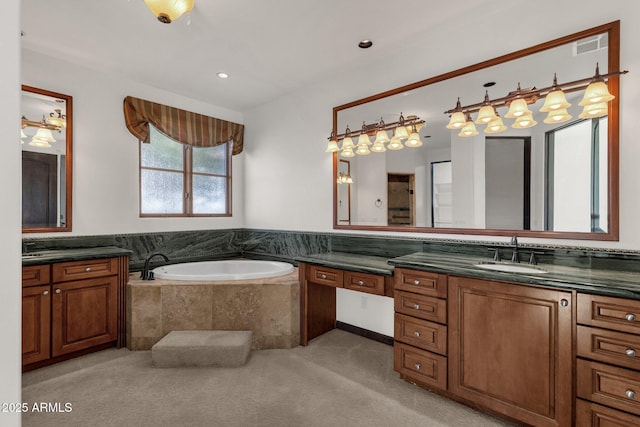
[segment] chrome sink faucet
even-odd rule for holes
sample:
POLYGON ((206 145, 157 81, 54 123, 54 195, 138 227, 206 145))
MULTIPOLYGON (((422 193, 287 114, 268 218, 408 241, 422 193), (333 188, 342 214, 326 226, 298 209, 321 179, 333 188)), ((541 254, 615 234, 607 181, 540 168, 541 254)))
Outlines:
POLYGON ((154 280, 154 276, 153 271, 149 271, 149 267, 151 259, 157 256, 159 256, 163 258, 165 262, 169 262, 169 258, 165 255, 161 253, 158 252, 150 254, 145 261, 143 269, 141 273, 140 278, 143 280, 154 280))
POLYGON ((520 262, 519 251, 517 236, 513 236, 511 239, 510 243, 510 247, 514 248, 513 249, 513 252, 511 260, 511 262, 518 263, 520 262))

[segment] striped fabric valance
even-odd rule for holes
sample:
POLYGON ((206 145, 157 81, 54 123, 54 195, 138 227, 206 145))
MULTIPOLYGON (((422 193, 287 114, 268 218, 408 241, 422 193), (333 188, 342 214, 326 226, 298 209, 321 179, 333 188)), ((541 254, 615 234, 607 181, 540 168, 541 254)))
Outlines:
POLYGON ((233 141, 232 155, 239 154, 243 149, 244 125, 226 121, 137 98, 128 96, 124 100, 124 114, 126 125, 130 132, 141 141, 149 143, 149 123, 167 136, 182 143, 200 147, 211 147, 233 141))

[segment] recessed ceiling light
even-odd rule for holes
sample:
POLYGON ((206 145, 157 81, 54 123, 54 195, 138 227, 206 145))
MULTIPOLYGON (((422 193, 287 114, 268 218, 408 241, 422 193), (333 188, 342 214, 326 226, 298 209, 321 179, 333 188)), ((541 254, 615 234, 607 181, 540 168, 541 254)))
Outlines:
POLYGON ((497 83, 495 82, 492 81, 488 82, 482 85, 486 88, 494 86, 497 83))
POLYGON ((217 78, 218 77, 222 79, 225 79, 229 77, 227 73, 222 72, 218 72, 217 74, 217 78))
POLYGON ((374 43, 370 40, 366 39, 361 41, 360 41, 358 45, 360 48, 365 49, 370 48, 373 44, 374 43))

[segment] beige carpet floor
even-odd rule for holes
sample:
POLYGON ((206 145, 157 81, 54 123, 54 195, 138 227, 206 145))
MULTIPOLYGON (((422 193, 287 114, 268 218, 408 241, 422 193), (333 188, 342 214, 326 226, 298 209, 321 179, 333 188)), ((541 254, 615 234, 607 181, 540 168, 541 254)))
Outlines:
POLYGON ((252 352, 246 366, 238 368, 153 368, 150 352, 131 352, 125 349, 111 349, 23 374, 23 402, 57 404, 64 411, 66 403, 71 412, 26 412, 22 418, 23 427, 183 426, 416 426, 504 426, 508 424, 405 382, 394 372, 392 347, 340 330, 335 330, 312 341, 309 346, 286 350, 261 350, 252 352))

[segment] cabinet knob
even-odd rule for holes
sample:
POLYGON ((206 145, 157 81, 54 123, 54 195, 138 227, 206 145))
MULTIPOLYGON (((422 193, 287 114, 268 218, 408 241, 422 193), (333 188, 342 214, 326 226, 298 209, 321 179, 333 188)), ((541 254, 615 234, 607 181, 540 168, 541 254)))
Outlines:
POLYGON ((630 399, 635 399, 636 394, 635 393, 633 390, 629 389, 625 392, 626 397, 630 399))
POLYGON ((629 357, 635 357, 636 353, 634 349, 627 349, 625 352, 625 354, 629 357))
POLYGON ((420 333, 419 331, 415 331, 414 334, 416 337, 420 337, 420 333))
POLYGON ((418 370, 422 369, 421 368, 421 364, 417 363, 415 365, 415 369, 418 370))
POLYGON ((86 267, 85 270, 85 272, 90 272, 91 271, 91 267, 86 267))
POLYGON ((420 305, 418 304, 414 304, 413 308, 417 310, 421 309, 420 308, 420 305))
POLYGON ((56 294, 60 294, 61 293, 61 289, 56 289, 55 292, 56 294))
POLYGON ((563 298, 560 302, 560 305, 563 307, 567 307, 569 304, 568 300, 564 299, 563 298))
POLYGON ((360 280, 359 282, 358 280, 358 285, 360 286, 364 286, 364 281, 360 280))
POLYGON ((627 321, 631 322, 635 321, 636 317, 634 314, 630 313, 625 316, 625 317, 627 321))
POLYGON ((328 278, 327 277, 327 275, 325 274, 321 274, 321 278, 324 279, 328 278))
POLYGON ((45 291, 41 294, 44 296, 45 296, 49 295, 49 291, 45 291))
POLYGON ((420 285, 420 280, 416 279, 414 281, 414 285, 420 285))

